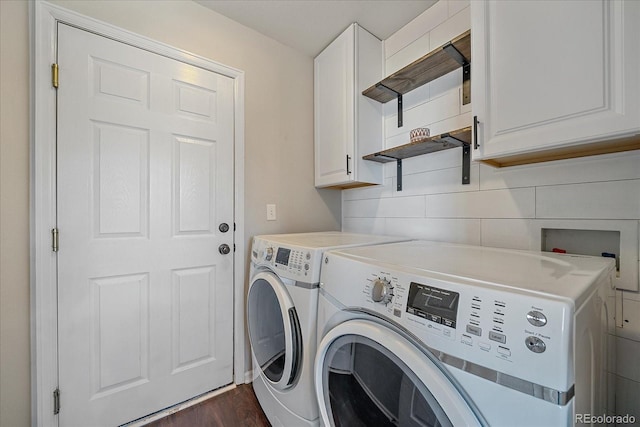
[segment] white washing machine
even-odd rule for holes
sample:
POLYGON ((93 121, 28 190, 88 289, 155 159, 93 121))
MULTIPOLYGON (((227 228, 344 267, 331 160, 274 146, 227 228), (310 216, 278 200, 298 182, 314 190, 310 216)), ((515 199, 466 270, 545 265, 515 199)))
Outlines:
POLYGON ((318 410, 313 383, 313 361, 316 345, 318 288, 323 254, 327 249, 380 244, 409 239, 404 238, 335 232, 319 232, 260 236, 254 237, 251 252, 250 282, 247 299, 247 322, 253 357, 254 391, 269 421, 274 425, 295 426, 318 425, 318 410))
POLYGON ((607 324, 612 307, 607 306, 607 295, 611 294, 615 265, 612 259, 510 250, 422 241, 332 251, 325 253, 318 309, 318 345, 314 370, 316 393, 324 425, 353 426, 475 426, 574 426, 577 414, 605 415, 607 394, 607 324))

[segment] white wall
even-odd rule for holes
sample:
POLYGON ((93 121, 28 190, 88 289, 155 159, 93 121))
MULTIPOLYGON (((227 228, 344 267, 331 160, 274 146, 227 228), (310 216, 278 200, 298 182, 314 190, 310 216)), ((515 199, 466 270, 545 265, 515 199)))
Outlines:
MULTIPOLYGON (((151 38, 245 71, 245 233, 247 241, 255 234, 339 229, 341 218, 340 192, 333 190, 315 190, 313 171, 313 59, 190 1, 95 1, 55 1, 59 5, 151 38), (266 222, 266 203, 277 203, 278 221, 266 222)), ((29 36, 28 2, 0 0, 1 86, 0 133, 0 222, 2 234, 0 254, 0 426, 30 426, 29 223, 29 36)))
MULTIPOLYGON (((640 151, 621 153, 499 169, 472 162, 470 185, 461 185, 461 149, 454 149, 403 160, 403 191, 396 191, 396 163, 385 164, 385 185, 343 191, 343 231, 402 235, 418 238, 507 248, 541 250, 541 228, 611 229, 621 232, 621 274, 618 285, 637 288, 639 263, 638 250, 640 210, 640 151)), ((427 126, 433 135, 472 125, 471 104, 461 105, 461 69, 404 95, 404 127, 397 129, 396 106, 394 102, 385 103, 386 148, 408 143, 410 129, 427 126)), ((470 28, 469 2, 441 0, 385 41, 386 71, 389 75, 470 28)), ((640 293, 624 292, 620 323, 615 339, 617 346, 617 412, 634 414, 640 420, 640 293)))
POLYGON ((0 426, 29 426, 30 403, 29 268, 29 133, 28 122, 29 106, 28 89, 29 73, 28 69, 29 59, 27 2, 0 1, 0 426))

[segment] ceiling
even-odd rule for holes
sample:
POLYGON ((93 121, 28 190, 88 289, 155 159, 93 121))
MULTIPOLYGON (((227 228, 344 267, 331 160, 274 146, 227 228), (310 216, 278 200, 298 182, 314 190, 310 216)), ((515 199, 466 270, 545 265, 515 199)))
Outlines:
POLYGON ((299 51, 313 57, 319 53, 351 23, 356 22, 383 41, 435 3, 438 0, 278 0, 194 0, 198 3, 299 51))

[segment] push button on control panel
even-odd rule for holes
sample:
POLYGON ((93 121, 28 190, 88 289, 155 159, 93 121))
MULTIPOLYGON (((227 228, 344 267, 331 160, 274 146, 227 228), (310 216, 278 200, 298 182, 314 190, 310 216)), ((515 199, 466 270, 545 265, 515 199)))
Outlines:
POLYGON ((465 335, 463 334, 461 337, 461 343, 465 344, 470 346, 473 345, 473 339, 471 336, 465 335))
POLYGON ((510 349, 502 346, 498 346, 497 351, 500 354, 504 356, 511 356, 511 352, 510 349))
POLYGON ((466 324, 466 331, 471 334, 478 336, 481 336, 482 332, 482 329, 479 327, 472 325, 468 324, 467 326, 466 324))
POLYGON ((442 320, 442 324, 446 326, 451 328, 455 328, 456 326, 456 322, 450 319, 443 318, 442 320))
POLYGON ((546 325, 547 321, 547 320, 546 316, 542 313, 538 311, 534 310, 527 312, 527 319, 530 324, 537 327, 541 327, 546 325))
POLYGON ((530 336, 526 338, 525 343, 528 349, 533 352, 536 353, 543 353, 546 349, 546 345, 544 341, 536 337, 530 336))
POLYGON ((441 316, 430 314, 427 315, 428 320, 432 321, 432 322, 440 324, 442 323, 442 319, 441 316))
POLYGON ((498 342, 504 344, 506 343, 506 335, 492 331, 490 331, 489 334, 489 338, 490 340, 498 342))

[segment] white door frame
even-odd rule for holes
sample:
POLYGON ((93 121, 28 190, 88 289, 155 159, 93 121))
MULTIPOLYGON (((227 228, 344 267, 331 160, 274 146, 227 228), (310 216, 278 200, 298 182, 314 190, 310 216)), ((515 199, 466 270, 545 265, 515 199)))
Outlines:
MULTIPOLYGON (((56 256, 52 249, 52 239, 51 230, 56 226, 56 93, 51 82, 51 65, 55 63, 57 47, 56 24, 61 22, 173 59, 223 75, 234 79, 234 179, 235 183, 234 202, 234 220, 236 224, 234 264, 234 379, 236 384, 245 383, 247 376, 245 372, 244 293, 245 269, 244 208, 244 72, 218 63, 203 57, 167 45, 43 1, 29 2, 30 26, 31 89, 30 118, 31 141, 30 166, 30 282, 31 351, 31 377, 32 425, 45 426, 58 426, 58 418, 53 412, 53 392, 58 387, 57 329, 57 269, 56 256)), ((60 401, 64 404, 64 390, 60 401)))

